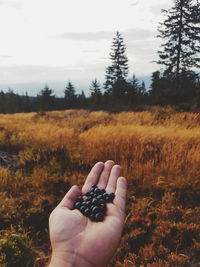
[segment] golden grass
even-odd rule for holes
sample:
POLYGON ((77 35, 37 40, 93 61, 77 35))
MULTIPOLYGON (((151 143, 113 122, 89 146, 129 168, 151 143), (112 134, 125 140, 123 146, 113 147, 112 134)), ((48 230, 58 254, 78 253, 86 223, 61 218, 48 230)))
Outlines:
MULTIPOLYGON (((112 159, 123 167, 123 175, 128 178, 129 190, 127 225, 121 246, 112 266, 146 266, 145 264, 153 264, 148 266, 168 266, 176 264, 176 266, 193 262, 188 256, 184 258, 181 251, 176 253, 175 245, 170 241, 168 245, 158 245, 157 241, 168 235, 171 241, 170 231, 176 227, 183 237, 190 230, 195 236, 198 230, 190 224, 195 221, 196 208, 192 206, 185 211, 181 205, 187 203, 184 194, 188 197, 189 203, 196 203, 198 198, 195 194, 200 191, 200 113, 177 113, 171 108, 152 108, 152 111, 134 112, 123 112, 116 114, 111 114, 102 111, 94 112, 83 110, 72 110, 37 113, 4 115, 0 114, 0 150, 17 151, 18 155, 15 164, 16 169, 10 170, 0 168, 0 200, 1 204, 4 197, 10 208, 15 199, 22 208, 18 211, 13 207, 13 213, 17 213, 15 225, 21 225, 28 231, 32 232, 32 236, 38 236, 38 232, 43 231, 41 242, 45 241, 48 235, 46 221, 47 213, 63 195, 66 191, 65 184, 69 185, 76 183, 82 186, 86 174, 94 162, 112 159), (133 244, 146 232, 150 231, 154 239, 149 236, 148 242, 138 243, 140 248, 135 248, 133 244), (44 230, 38 230, 37 218, 34 225, 30 218, 36 218, 36 215, 44 218, 44 230), (182 219, 179 226, 175 225, 173 220, 179 213, 182 219), (159 202, 155 205, 154 197, 150 197, 148 194, 160 196, 159 202), (157 219, 155 226, 152 221, 156 213, 157 219), (135 205, 134 193, 139 196, 135 205), (124 260, 120 259, 122 255, 126 255, 124 260), (154 257, 158 257, 154 265, 154 257), (27 211, 26 205, 31 208, 27 211), (179 192, 179 196, 173 192, 179 192), (137 227, 142 222, 141 227, 137 227), (183 224, 188 221, 187 225, 183 224)), ((196 239, 193 248, 195 254, 198 249, 199 244, 196 239)), ((10 221, 13 215, 9 213, 5 220, 10 221)), ((3 205, 0 214, 5 212, 5 205, 3 205)), ((178 240, 178 235, 174 240, 178 240)))

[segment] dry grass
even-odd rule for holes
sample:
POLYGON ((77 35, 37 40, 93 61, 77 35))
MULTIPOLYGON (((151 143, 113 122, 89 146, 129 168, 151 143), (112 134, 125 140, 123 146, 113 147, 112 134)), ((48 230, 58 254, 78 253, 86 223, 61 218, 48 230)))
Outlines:
POLYGON ((47 220, 49 213, 66 191, 66 184, 68 189, 72 183, 82 185, 85 176, 92 164, 98 161, 114 160, 123 167, 123 175, 127 177, 129 185, 127 212, 127 221, 121 245, 111 266, 191 266, 199 260, 198 255, 200 244, 199 230, 196 219, 199 204, 198 200, 200 189, 200 114, 194 113, 177 113, 172 109, 168 108, 162 109, 154 107, 152 111, 136 112, 124 112, 117 114, 110 114, 106 112, 91 112, 83 110, 72 110, 48 112, 41 114, 37 113, 6 115, 0 115, 0 150, 15 151, 18 155, 15 161, 13 170, 0 169, 1 203, 4 197, 10 208, 10 212, 5 216, 5 205, 0 209, 0 223, 5 231, 10 231, 9 226, 14 223, 16 224, 15 231, 19 233, 19 225, 33 237, 33 246, 40 246, 38 258, 45 258, 41 251, 47 252, 48 244, 47 220), (190 232, 193 239, 192 243, 187 243, 184 238, 190 232), (37 215, 43 218, 38 227, 37 215), (12 206, 15 200, 21 209, 12 206), (43 232, 39 241, 36 237, 43 232), (170 240, 174 234, 174 243, 170 240), (13 213, 17 214, 13 220, 13 213))

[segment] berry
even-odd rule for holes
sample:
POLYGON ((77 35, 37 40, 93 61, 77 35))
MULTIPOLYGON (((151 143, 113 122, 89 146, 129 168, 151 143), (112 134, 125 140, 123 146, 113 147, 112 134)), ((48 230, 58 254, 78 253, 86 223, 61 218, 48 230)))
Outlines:
POLYGON ((82 196, 78 196, 76 200, 78 202, 83 202, 83 197, 82 196))
POLYGON ((81 206, 82 205, 81 202, 77 202, 74 204, 74 208, 79 209, 81 206))
POLYGON ((101 213, 97 213, 95 216, 95 220, 98 221, 103 221, 103 214, 101 213))
POLYGON ((94 205, 98 203, 98 200, 95 198, 92 199, 92 204, 94 205))
POLYGON ((95 188, 94 193, 98 195, 100 193, 100 189, 99 188, 95 188))
POLYGON ((100 208, 98 207, 93 207, 92 209, 92 213, 96 213, 95 214, 99 212, 100 212, 100 208))
POLYGON ((84 211, 84 215, 88 217, 88 215, 89 217, 91 213, 90 209, 86 208, 84 211))

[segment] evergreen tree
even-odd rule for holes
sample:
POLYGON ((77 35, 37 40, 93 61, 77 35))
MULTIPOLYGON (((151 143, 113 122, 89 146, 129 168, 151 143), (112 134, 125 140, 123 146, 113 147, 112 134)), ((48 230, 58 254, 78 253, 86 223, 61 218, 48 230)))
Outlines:
POLYGON ((102 96, 100 85, 96 78, 92 81, 90 88, 91 96, 91 107, 94 108, 100 108, 101 104, 102 96))
POLYGON ((43 111, 47 111, 52 110, 55 108, 55 95, 53 95, 53 90, 49 89, 48 85, 46 85, 40 92, 37 96, 36 101, 36 106, 37 110, 43 111))
POLYGON ((96 78, 93 80, 92 81, 90 88, 91 95, 92 97, 97 96, 101 96, 102 95, 100 85, 96 78))
POLYGON ((107 67, 106 72, 105 78, 106 78, 104 86, 105 90, 106 88, 107 93, 112 94, 112 89, 113 85, 117 83, 121 85, 120 81, 125 81, 126 78, 128 74, 128 59, 126 55, 126 46, 124 42, 123 38, 119 32, 117 30, 116 35, 114 39, 113 37, 113 41, 111 49, 110 58, 112 63, 111 66, 107 67))
POLYGON ((72 81, 69 81, 64 92, 64 97, 65 103, 68 109, 69 108, 74 108, 76 104, 76 98, 75 89, 72 83, 70 82, 72 81))
POLYGON ((174 5, 171 9, 167 10, 162 10, 166 18, 163 23, 161 23, 157 30, 161 33, 157 36, 159 37, 165 40, 165 41, 161 46, 163 49, 158 52, 160 59, 157 63, 162 64, 166 66, 166 72, 173 73, 176 79, 177 85, 179 85, 179 78, 181 71, 187 70, 193 67, 200 67, 200 59, 199 55, 200 49, 200 3, 196 0, 175 0, 174 5))

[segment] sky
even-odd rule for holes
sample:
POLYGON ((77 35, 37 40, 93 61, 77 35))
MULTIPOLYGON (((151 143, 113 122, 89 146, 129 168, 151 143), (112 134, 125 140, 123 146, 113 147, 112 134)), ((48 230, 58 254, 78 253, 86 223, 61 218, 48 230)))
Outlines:
POLYGON ((84 90, 88 95, 88 89, 94 77, 103 85, 105 74, 105 70, 111 63, 109 56, 111 49, 112 41, 116 34, 117 29, 121 34, 127 47, 126 53, 129 60, 129 77, 135 74, 136 78, 148 80, 152 72, 162 67, 151 61, 158 60, 157 52, 162 41, 156 37, 158 24, 164 19, 160 9, 169 9, 173 4, 173 0, 60 0, 0 0, 0 90, 7 90, 9 87, 18 93, 25 93, 26 90, 29 95, 34 95, 40 91, 47 84, 58 95, 62 96, 65 88, 69 80, 73 83, 78 93, 84 90))

